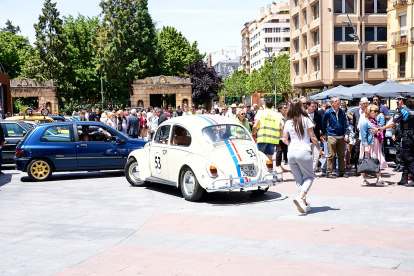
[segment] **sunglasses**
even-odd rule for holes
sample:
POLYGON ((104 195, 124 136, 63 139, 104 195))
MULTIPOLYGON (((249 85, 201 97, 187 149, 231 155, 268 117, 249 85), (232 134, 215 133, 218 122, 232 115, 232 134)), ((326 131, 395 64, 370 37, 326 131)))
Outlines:
POLYGON ((240 113, 240 115, 244 116, 246 114, 244 113, 240 113))
POLYGON ((373 110, 374 113, 379 113, 379 110, 373 110))

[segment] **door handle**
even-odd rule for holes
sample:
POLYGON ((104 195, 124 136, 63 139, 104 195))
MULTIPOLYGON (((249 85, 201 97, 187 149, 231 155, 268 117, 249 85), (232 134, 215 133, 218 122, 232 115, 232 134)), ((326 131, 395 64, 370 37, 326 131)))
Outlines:
POLYGON ((81 147, 87 147, 87 144, 81 144, 81 147))

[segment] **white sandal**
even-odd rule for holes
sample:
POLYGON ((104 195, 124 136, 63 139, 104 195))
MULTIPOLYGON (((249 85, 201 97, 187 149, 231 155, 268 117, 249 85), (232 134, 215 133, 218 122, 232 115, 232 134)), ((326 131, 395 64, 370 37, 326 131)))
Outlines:
POLYGON ((367 178, 360 178, 359 184, 362 186, 367 186, 371 184, 365 179, 367 178))
POLYGON ((376 186, 388 186, 388 184, 381 178, 376 184, 376 186))

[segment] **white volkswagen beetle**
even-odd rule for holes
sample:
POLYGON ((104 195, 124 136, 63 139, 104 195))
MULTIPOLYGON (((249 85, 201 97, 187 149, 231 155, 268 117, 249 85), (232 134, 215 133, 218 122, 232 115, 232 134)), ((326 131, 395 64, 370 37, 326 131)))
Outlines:
POLYGON ((159 126, 151 142, 147 143, 144 147, 130 153, 125 168, 125 174, 128 181, 135 186, 140 186, 147 182, 155 182, 180 187, 185 200, 196 201, 200 199, 205 191, 209 192, 230 191, 252 191, 258 193, 265 193, 271 185, 276 185, 280 179, 273 169, 273 164, 262 152, 258 151, 254 140, 245 128, 234 120, 221 116, 203 116, 194 115, 178 117, 168 120, 159 126))

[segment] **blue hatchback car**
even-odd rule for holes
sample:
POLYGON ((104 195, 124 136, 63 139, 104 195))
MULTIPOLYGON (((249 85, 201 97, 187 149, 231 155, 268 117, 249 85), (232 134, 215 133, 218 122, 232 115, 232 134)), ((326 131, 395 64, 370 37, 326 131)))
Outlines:
POLYGON ((68 171, 84 171, 124 169, 129 153, 134 150, 143 147, 148 142, 140 139, 132 139, 116 130, 102 123, 98 122, 79 121, 77 122, 66 122, 43 124, 31 130, 21 142, 17 145, 15 159, 16 169, 22 171, 27 171, 29 177, 35 181, 43 181, 49 179, 53 172, 68 171))

